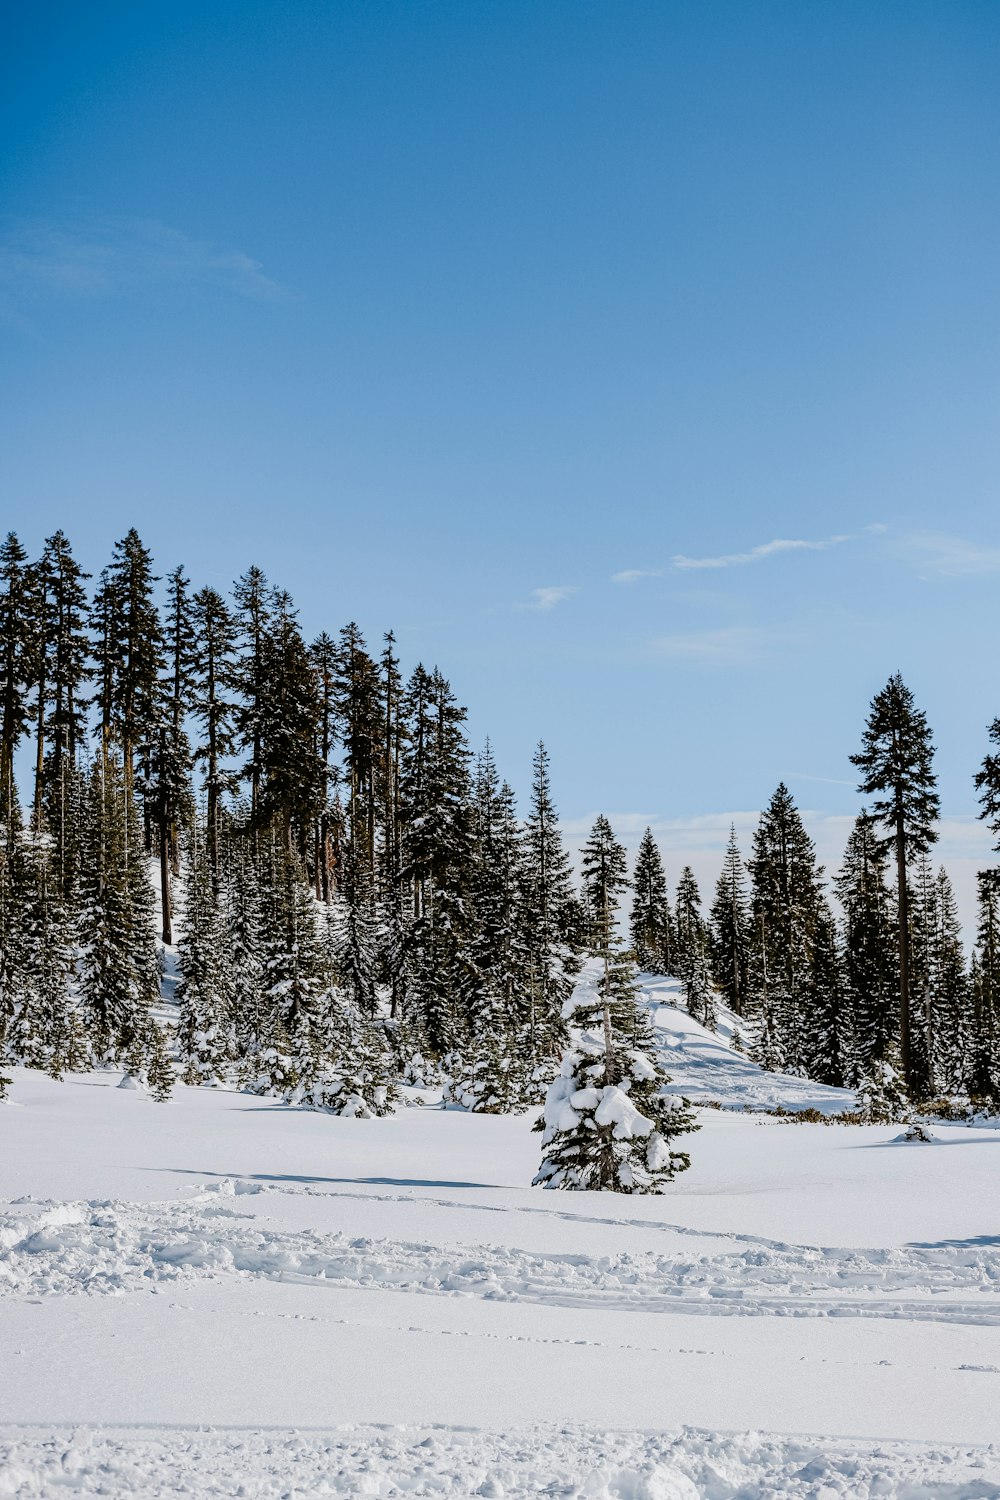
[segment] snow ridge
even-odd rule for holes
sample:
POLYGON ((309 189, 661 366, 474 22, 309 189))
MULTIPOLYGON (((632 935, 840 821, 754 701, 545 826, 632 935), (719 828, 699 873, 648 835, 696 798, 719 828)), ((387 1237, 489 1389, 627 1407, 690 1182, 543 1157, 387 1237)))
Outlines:
POLYGON ((375 1287, 439 1295, 622 1311, 702 1313, 712 1315, 849 1316, 1000 1325, 1000 1241, 875 1249, 825 1248, 757 1240, 714 1254, 623 1252, 616 1255, 544 1254, 492 1244, 451 1246, 268 1228, 225 1200, 238 1196, 236 1183, 224 1182, 187 1201, 138 1204, 108 1200, 72 1204, 20 1202, 0 1213, 0 1295, 114 1295, 193 1280, 231 1276, 353 1287, 375 1287))

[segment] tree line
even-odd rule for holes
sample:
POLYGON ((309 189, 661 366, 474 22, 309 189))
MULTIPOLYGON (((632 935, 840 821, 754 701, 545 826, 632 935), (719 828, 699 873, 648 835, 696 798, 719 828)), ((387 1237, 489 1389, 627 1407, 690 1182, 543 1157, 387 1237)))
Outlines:
MULTIPOLYGON (((599 817, 582 854, 583 883, 577 888, 559 830, 545 747, 538 745, 524 819, 489 747, 472 754, 464 711, 442 671, 419 665, 405 675, 391 631, 372 652, 355 624, 306 640, 292 598, 251 566, 228 594, 192 584, 180 566, 161 579, 136 530, 129 531, 96 581, 83 572, 61 531, 31 560, 12 533, 0 548, 0 1057, 53 1072, 89 1065, 123 1065, 165 1097, 175 1072, 155 1010, 165 992, 176 1000, 173 1053, 186 1082, 238 1079, 242 1086, 346 1112, 390 1110, 399 1081, 445 1081, 448 1098, 471 1109, 512 1110, 542 1098, 578 1020, 567 1007, 584 954, 603 956, 608 1003, 598 1007, 609 1080, 646 1047, 630 1000, 636 966, 679 977, 690 1011, 711 1028, 720 998, 740 1018, 737 1042, 765 1066, 847 1086, 997 1098, 1000 882, 992 870, 981 874, 975 955, 967 966, 948 874, 930 865, 938 809, 929 727, 898 675, 874 700, 856 763, 869 808, 859 815, 833 883, 837 912, 791 793, 780 785, 762 814, 745 863, 733 833, 708 913, 688 868, 670 898, 659 848, 647 829, 632 874, 607 819, 599 817), (629 947, 616 937, 619 907, 631 885, 629 947)), ((985 817, 1000 831, 1000 755, 987 755, 977 779, 985 817)))

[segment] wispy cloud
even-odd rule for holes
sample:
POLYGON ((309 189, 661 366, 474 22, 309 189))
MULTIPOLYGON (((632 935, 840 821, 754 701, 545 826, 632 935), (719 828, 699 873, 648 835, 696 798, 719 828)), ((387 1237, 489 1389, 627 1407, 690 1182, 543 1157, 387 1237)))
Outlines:
POLYGON ((681 662, 685 661, 722 666, 748 664, 761 658, 775 637, 772 632, 753 626, 733 626, 690 632, 680 632, 656 637, 648 645, 655 656, 681 662))
POLYGON ((241 251, 221 248, 155 221, 111 217, 64 225, 41 220, 9 222, 0 237, 0 286, 13 296, 59 295, 73 297, 105 297, 145 285, 198 284, 213 286, 245 298, 264 300, 285 294, 282 286, 264 273, 259 263, 241 251))
POLYGON ((612 575, 611 582, 620 585, 630 585, 645 577, 662 577, 664 569, 631 569, 618 572, 612 575))
MULTIPOLYGON (((717 570, 755 563, 777 555, 800 552, 820 552, 861 538, 884 533, 887 528, 880 523, 874 523, 855 533, 838 534, 815 540, 799 538, 776 538, 743 551, 703 557, 695 557, 676 553, 671 559, 671 568, 679 570, 717 570)), ((646 577, 662 577, 666 570, 661 568, 637 568, 623 570, 612 575, 611 582, 621 585, 630 585, 646 577)))
POLYGON ((923 572, 954 578, 989 575, 1000 572, 1000 547, 975 542, 952 535, 924 531, 901 538, 899 545, 901 550, 915 562, 923 572))
POLYGON ((673 567, 679 569, 720 569, 751 564, 782 553, 809 551, 810 552, 823 551, 852 540, 850 534, 840 534, 825 539, 815 540, 777 538, 751 548, 747 551, 699 558, 678 554, 671 559, 673 567))
POLYGON ((564 586, 546 586, 533 589, 529 601, 518 606, 523 609, 539 612, 549 611, 564 600, 578 591, 576 586, 562 585, 564 586))

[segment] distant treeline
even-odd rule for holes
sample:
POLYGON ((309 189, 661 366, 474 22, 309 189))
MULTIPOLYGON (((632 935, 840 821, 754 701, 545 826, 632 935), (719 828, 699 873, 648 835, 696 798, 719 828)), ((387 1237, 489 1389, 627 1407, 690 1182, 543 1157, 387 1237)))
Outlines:
MULTIPOLYGON (((834 917, 810 840, 787 788, 780 785, 763 813, 745 866, 733 835, 709 912, 687 868, 670 900, 659 850, 647 829, 632 876, 608 822, 599 817, 586 847, 579 890, 560 836, 544 745, 535 754, 528 816, 522 819, 489 750, 470 752, 464 712, 442 672, 419 665, 404 677, 391 632, 373 654, 355 625, 305 641, 291 597, 250 567, 227 597, 207 586, 194 590, 181 567, 158 579, 149 553, 133 529, 95 582, 80 569, 62 532, 32 562, 12 533, 0 548, 0 1058, 60 1072, 85 1065, 123 1065, 165 1096, 175 1071, 154 1009, 176 978, 175 1054, 186 1082, 234 1079, 248 1087, 359 1114, 391 1109, 396 1082, 450 1078, 451 1097, 473 1109, 515 1109, 540 1098, 569 1036, 565 1007, 583 954, 610 954, 626 887, 632 886, 630 946, 638 965, 679 977, 692 1012, 711 1027, 719 995, 741 1019, 740 1043, 761 1063, 833 1084, 897 1083, 913 1097, 953 1091, 993 1100, 999 1093, 1000 878, 981 873, 975 957, 966 965, 950 881, 928 861, 938 812, 928 725, 898 675, 875 699, 856 763, 870 810, 859 815, 834 882, 841 915, 834 917), (16 784, 26 741, 30 747, 28 784, 16 784)), ((1000 757, 988 756, 977 780, 991 825, 1000 825, 1000 757)))

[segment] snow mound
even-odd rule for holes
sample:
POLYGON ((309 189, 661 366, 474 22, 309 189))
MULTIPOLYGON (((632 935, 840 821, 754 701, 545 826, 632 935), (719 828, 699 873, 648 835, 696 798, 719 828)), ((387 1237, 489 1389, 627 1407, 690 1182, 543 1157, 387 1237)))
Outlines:
POLYGON ((866 1500, 969 1500, 1000 1496, 1000 1456, 994 1448, 782 1438, 755 1433, 737 1435, 691 1429, 660 1433, 537 1427, 512 1435, 467 1429, 385 1426, 337 1428, 328 1432, 210 1428, 138 1430, 103 1428, 0 1429, 0 1496, 36 1496, 67 1492, 108 1497, 253 1495, 258 1500, 313 1494, 388 1497, 414 1493, 466 1500, 476 1496, 528 1500, 543 1495, 592 1500, 748 1500, 770 1496, 866 1500))

